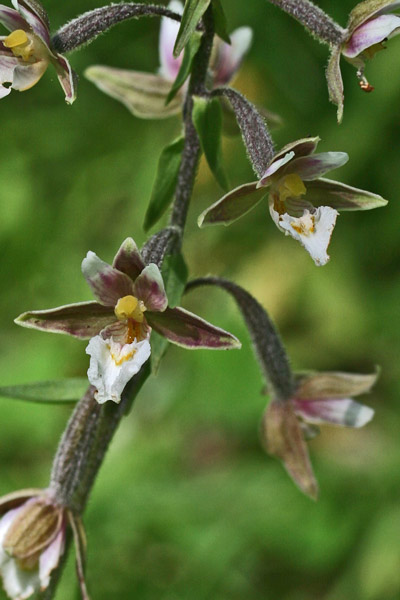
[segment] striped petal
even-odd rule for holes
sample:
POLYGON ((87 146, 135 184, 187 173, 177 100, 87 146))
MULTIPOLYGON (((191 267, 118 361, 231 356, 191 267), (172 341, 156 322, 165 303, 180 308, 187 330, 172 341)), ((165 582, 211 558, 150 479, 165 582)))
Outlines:
POLYGON ((348 154, 343 152, 325 152, 295 159, 290 162, 285 169, 283 169, 282 174, 297 173, 303 181, 314 180, 328 172, 341 166, 347 163, 349 159, 348 154))
POLYGON ((168 299, 166 294, 162 277, 159 269, 156 264, 151 264, 146 266, 136 280, 133 287, 133 292, 137 299, 142 300, 147 310, 155 312, 160 311, 164 311, 168 305, 168 299))
POLYGON ((136 244, 132 238, 127 238, 122 244, 113 260, 113 267, 129 276, 134 281, 145 267, 143 260, 136 244))
POLYGON ((0 5, 0 22, 7 30, 12 31, 19 29, 26 31, 28 31, 30 28, 24 18, 20 15, 18 11, 3 5, 0 5))
POLYGON ((306 199, 315 207, 326 205, 341 211, 368 210, 384 206, 389 202, 380 196, 371 192, 353 187, 340 182, 322 178, 307 182, 307 188, 306 199))
POLYGON ((150 312, 146 313, 146 319, 149 324, 156 332, 165 337, 172 343, 191 349, 199 349, 203 348, 212 349, 227 349, 240 348, 241 344, 237 338, 231 334, 211 324, 197 316, 181 308, 167 309, 163 312, 150 312))
POLYGON ((103 305, 111 307, 115 307, 119 299, 128 295, 133 295, 133 283, 129 276, 101 260, 95 253, 89 251, 82 263, 82 272, 97 300, 103 305))
POLYGON ((345 45, 342 51, 343 55, 349 58, 354 58, 368 48, 383 41, 388 38, 400 32, 400 16, 389 14, 384 14, 366 22, 355 30, 348 41, 345 45))
POLYGON ((374 411, 370 408, 352 400, 351 398, 322 398, 319 400, 308 400, 294 399, 293 402, 295 413, 309 423, 317 425, 327 423, 342 426, 358 428, 362 427, 370 421, 373 417, 374 411))

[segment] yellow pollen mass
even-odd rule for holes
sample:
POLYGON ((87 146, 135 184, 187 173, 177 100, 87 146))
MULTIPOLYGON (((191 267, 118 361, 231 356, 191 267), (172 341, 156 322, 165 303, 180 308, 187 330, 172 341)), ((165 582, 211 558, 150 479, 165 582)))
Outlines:
POLYGON ((288 175, 284 177, 279 186, 279 195, 281 202, 285 202, 288 197, 298 197, 306 193, 306 188, 303 181, 298 174, 294 173, 288 175))
POLYGON ((14 31, 8 36, 3 40, 3 45, 11 50, 16 57, 20 57, 24 60, 28 60, 32 56, 33 52, 33 42, 28 35, 24 30, 19 29, 14 31))
POLYGON ((123 321, 127 319, 132 319, 137 322, 142 323, 144 318, 143 314, 145 309, 144 304, 135 297, 131 295, 129 295, 119 299, 117 304, 114 310, 116 316, 119 320, 123 321))

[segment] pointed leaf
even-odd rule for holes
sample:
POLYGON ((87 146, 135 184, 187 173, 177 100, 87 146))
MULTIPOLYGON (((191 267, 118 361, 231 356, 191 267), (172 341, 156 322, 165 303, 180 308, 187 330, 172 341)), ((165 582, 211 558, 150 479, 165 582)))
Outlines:
POLYGON ((203 348, 212 349, 227 349, 240 348, 241 344, 237 338, 231 334, 211 324, 197 316, 181 308, 168 309, 167 307, 166 311, 158 313, 147 313, 146 317, 149 324, 156 331, 167 338, 171 342, 190 349, 199 349, 203 348))
POLYGON ((258 182, 252 182, 238 187, 233 190, 224 196, 218 201, 212 205, 201 214, 198 219, 198 224, 200 228, 207 225, 221 224, 228 225, 241 217, 248 212, 258 204, 268 192, 265 188, 257 188, 258 182))
POLYGON ((188 276, 188 269, 182 254, 180 251, 179 253, 166 256, 163 262, 163 265, 161 270, 168 299, 168 306, 171 308, 175 308, 180 303, 186 284, 188 276))
POLYGON ((388 202, 379 195, 335 181, 322 178, 316 180, 307 182, 306 200, 311 203, 314 207, 323 206, 329 206, 340 211, 368 210, 385 206, 388 202))
POLYGON ((98 65, 94 65, 85 70, 84 76, 93 83, 103 92, 124 104, 129 111, 136 117, 146 119, 161 119, 170 117, 180 112, 182 103, 182 98, 178 96, 166 106, 166 101, 172 83, 160 75, 120 69, 98 65))
POLYGON ((228 44, 232 43, 231 42, 230 37, 227 31, 227 21, 225 13, 220 0, 212 0, 212 5, 215 31, 218 36, 228 44))
POLYGON ((217 181, 224 190, 228 190, 229 186, 222 164, 221 140, 222 126, 222 111, 219 100, 216 98, 209 100, 194 95, 194 102, 192 116, 195 127, 199 136, 201 147, 204 153, 209 166, 217 181))
POLYGON ((184 143, 184 138, 180 137, 164 148, 159 159, 156 176, 149 205, 146 213, 143 227, 146 232, 155 225, 167 209, 173 198, 178 177, 184 143))
POLYGON ((61 380, 57 380, 38 382, 27 384, 11 386, 4 386, 0 387, 0 396, 7 398, 14 398, 14 399, 40 403, 74 403, 81 399, 88 387, 88 381, 86 377, 84 378, 70 378, 61 380))
POLYGON ((190 74, 193 60, 200 46, 202 36, 200 32, 194 32, 190 38, 185 48, 181 65, 177 76, 168 94, 166 101, 167 106, 175 97, 180 88, 181 88, 190 74))
MULTIPOLYGON (((168 299, 169 308, 175 308, 180 302, 184 291, 188 276, 188 270, 181 252, 175 254, 167 255, 164 259, 161 270, 168 299)), ((169 345, 167 338, 160 335, 154 330, 151 336, 151 363, 152 371, 155 375, 158 370, 160 362, 164 355, 169 345)))
POLYGON ((193 33, 196 31, 197 26, 202 18, 210 3, 210 0, 186 0, 181 22, 174 48, 173 54, 177 58, 181 52, 186 46, 193 33))
POLYGON ((115 321, 116 319, 113 309, 102 305, 94 301, 90 302, 77 303, 46 310, 33 311, 24 313, 15 319, 15 323, 24 327, 55 333, 65 334, 84 339, 88 339, 98 334, 103 329, 115 321))

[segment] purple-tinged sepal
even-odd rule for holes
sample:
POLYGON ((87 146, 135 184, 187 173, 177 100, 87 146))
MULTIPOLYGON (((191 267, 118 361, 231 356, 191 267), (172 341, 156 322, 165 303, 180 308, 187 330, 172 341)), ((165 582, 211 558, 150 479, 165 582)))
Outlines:
POLYGON ((94 295, 102 305, 115 307, 120 298, 126 296, 133 294, 133 283, 130 277, 103 261, 93 252, 89 251, 82 263, 82 272, 94 295))
POLYGON ((115 320, 114 309, 92 301, 67 305, 47 310, 41 310, 26 312, 15 319, 15 323, 24 327, 48 332, 65 334, 82 339, 88 339, 96 335, 115 320))
POLYGON ((213 325, 190 312, 180 308, 167 308, 164 312, 150 313, 147 316, 147 320, 150 326, 161 335, 167 338, 170 342, 189 349, 226 349, 241 348, 241 343, 237 338, 224 330, 213 325))

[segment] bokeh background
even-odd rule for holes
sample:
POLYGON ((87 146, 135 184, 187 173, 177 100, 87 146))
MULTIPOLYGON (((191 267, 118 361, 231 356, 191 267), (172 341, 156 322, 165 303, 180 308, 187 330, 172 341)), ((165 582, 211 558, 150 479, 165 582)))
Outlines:
MULTIPOLYGON (((280 329, 295 368, 368 372, 380 365, 383 371, 374 392, 363 400, 377 410, 374 422, 360 431, 327 428, 309 446, 321 489, 318 504, 301 495, 278 462, 265 455, 259 442, 259 422, 267 400, 244 326, 231 299, 220 290, 198 290, 186 298, 183 305, 236 334, 243 342, 243 350, 227 353, 193 352, 171 347, 156 378, 149 380, 117 434, 98 479, 85 516, 89 544, 88 581, 94 599, 190 600, 397 600, 400 596, 400 445, 399 366, 400 342, 399 279, 400 161, 400 40, 394 40, 368 64, 367 75, 377 90, 368 96, 359 90, 353 67, 343 64, 346 99, 343 125, 336 125, 334 106, 329 104, 324 76, 328 53, 295 22, 264 0, 223 0, 231 29, 244 24, 254 28, 254 43, 235 85, 253 101, 281 115, 284 124, 273 132, 277 147, 299 137, 320 134, 320 150, 347 151, 351 161, 337 173, 343 182, 375 191, 391 201, 385 209, 340 215, 330 248, 331 263, 318 269, 303 249, 276 229, 263 205, 229 228, 197 229, 195 217, 221 193, 202 163, 188 220, 185 252, 192 276, 214 273, 230 277, 247 288, 263 303, 280 329)), ((157 69, 158 19, 124 23, 69 59, 80 76, 78 101, 71 107, 66 106, 54 73, 50 68, 39 85, 24 94, 15 92, 1 102, 0 221, 1 273, 0 386, 83 375, 87 367, 84 342, 17 328, 12 319, 23 311, 92 299, 80 270, 80 262, 89 248, 110 262, 121 241, 130 234, 140 244, 146 240, 142 225, 160 151, 179 131, 179 120, 146 122, 136 119, 121 105, 101 93, 81 75, 86 67, 95 63, 152 71, 157 69)), ((24 487, 46 486, 53 454, 72 407, 36 405, 0 398, 0 494, 24 487)), ((238 137, 224 140, 224 159, 233 186, 250 180, 251 170, 238 137)), ((79 13, 99 6, 96 0, 46 1, 54 30, 79 13)), ((319 4, 344 26, 353 0, 320 0, 319 4)), ((63 600, 78 597, 71 556, 57 598, 63 600)))

